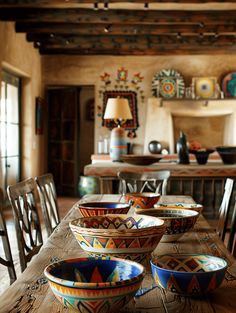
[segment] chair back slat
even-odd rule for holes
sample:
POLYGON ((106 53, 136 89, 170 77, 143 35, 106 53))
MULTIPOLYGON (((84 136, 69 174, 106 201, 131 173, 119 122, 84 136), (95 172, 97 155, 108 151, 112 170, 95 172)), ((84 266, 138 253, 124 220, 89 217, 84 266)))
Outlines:
POLYGON ((227 247, 230 252, 231 250, 231 252, 236 259, 236 196, 235 198, 235 202, 233 211, 232 216, 230 228, 230 231, 228 243, 227 247))
POLYGON ((31 178, 24 181, 18 183, 7 188, 7 192, 13 211, 17 236, 17 240, 20 259, 21 268, 22 272, 27 266, 27 264, 31 259, 33 255, 37 254, 43 243, 40 221, 38 213, 38 209, 36 204, 35 195, 35 187, 34 180, 31 178))
POLYGON ((0 264, 7 267, 9 275, 10 280, 10 284, 11 284, 17 279, 13 261, 10 245, 7 229, 5 220, 3 212, 3 192, 1 188, 0 190, 0 238, 1 238, 4 255, 0 255, 0 264))
POLYGON ((128 192, 142 192, 146 191, 160 193, 163 195, 165 195, 167 191, 167 183, 170 176, 170 171, 167 171, 163 170, 165 171, 146 172, 142 173, 128 172, 118 172, 118 177, 120 180, 120 185, 119 192, 123 194, 127 193, 128 192))
POLYGON ((49 173, 44 175, 36 177, 35 178, 39 195, 45 223, 48 236, 52 235, 51 234, 60 222, 59 210, 57 202, 56 188, 55 187, 53 176, 53 175, 49 173))
POLYGON ((233 179, 227 178, 226 181, 224 191, 224 193, 220 208, 219 209, 219 213, 217 229, 216 228, 217 233, 223 241, 224 241, 227 228, 227 225, 229 213, 229 208, 230 200, 233 188, 233 183, 234 183, 233 179))

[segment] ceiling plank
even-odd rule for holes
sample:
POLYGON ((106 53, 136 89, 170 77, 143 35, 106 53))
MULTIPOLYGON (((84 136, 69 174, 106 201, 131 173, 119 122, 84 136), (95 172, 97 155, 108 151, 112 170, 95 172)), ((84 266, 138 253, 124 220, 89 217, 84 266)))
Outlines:
POLYGON ((111 23, 133 24, 142 23, 143 25, 148 24, 171 23, 186 23, 221 24, 226 22, 229 24, 236 24, 236 10, 223 11, 201 10, 197 11, 185 10, 160 11, 152 10, 144 11, 146 10, 136 10, 134 15, 134 10, 110 10, 106 11, 102 10, 95 11, 91 9, 38 9, 26 8, 10 9, 2 8, 0 11, 0 19, 4 20, 32 22, 56 22, 61 23, 65 22, 70 23, 96 23, 111 23))
POLYGON ((85 24, 79 25, 75 23, 31 23, 17 22, 15 26, 16 32, 27 32, 31 34, 40 34, 38 33, 47 34, 84 35, 100 35, 105 33, 115 35, 132 35, 134 36, 142 34, 156 35, 160 34, 183 33, 215 33, 219 34, 230 33, 236 33, 236 25, 227 25, 229 24, 221 25, 217 25, 185 24, 166 25, 152 24, 150 25, 134 24, 135 25, 129 24, 124 25, 120 24, 111 24, 105 23, 96 25, 96 27, 92 24, 85 24))

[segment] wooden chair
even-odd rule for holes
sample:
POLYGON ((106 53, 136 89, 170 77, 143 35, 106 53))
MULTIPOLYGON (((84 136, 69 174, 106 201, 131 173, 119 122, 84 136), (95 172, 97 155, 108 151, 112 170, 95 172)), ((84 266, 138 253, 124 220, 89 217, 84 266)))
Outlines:
POLYGON ((38 253, 43 243, 40 222, 35 197, 35 186, 33 178, 31 178, 24 181, 18 183, 7 188, 7 192, 13 211, 15 223, 17 238, 21 270, 22 272, 27 267, 27 263, 31 260, 34 255, 38 253))
POLYGON ((49 173, 44 175, 36 177, 35 178, 39 195, 45 223, 47 232, 47 235, 50 236, 51 234, 60 222, 59 211, 57 201, 56 189, 55 186, 53 176, 53 175, 49 173))
POLYGON ((4 255, 0 256, 0 264, 7 267, 9 275, 10 280, 10 284, 11 284, 17 279, 13 261, 10 245, 9 240, 8 234, 2 208, 3 208, 3 192, 1 188, 0 191, 0 236, 1 238, 4 255))
POLYGON ((233 179, 227 178, 226 181, 224 189, 224 193, 223 197, 219 210, 218 224, 216 230, 217 233, 223 241, 224 241, 226 233, 228 221, 229 212, 231 193, 232 195, 233 186, 234 182, 233 179))
POLYGON ((127 192, 142 192, 146 191, 151 192, 160 193, 165 196, 167 188, 167 183, 170 176, 170 171, 164 171, 166 170, 162 171, 148 172, 143 173, 125 172, 118 172, 118 177, 120 180, 120 187, 119 189, 120 193, 124 194, 127 192))
POLYGON ((229 236, 228 244, 227 247, 228 249, 236 259, 236 196, 235 198, 235 202, 233 211, 232 216, 230 227, 229 236))

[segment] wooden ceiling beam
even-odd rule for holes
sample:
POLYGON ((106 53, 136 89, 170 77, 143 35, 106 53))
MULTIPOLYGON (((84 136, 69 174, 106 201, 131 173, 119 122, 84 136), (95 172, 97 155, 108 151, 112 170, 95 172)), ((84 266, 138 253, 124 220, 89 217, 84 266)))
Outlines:
POLYGON ((40 34, 80 35, 101 35, 105 33, 115 35, 133 35, 133 36, 145 34, 148 35, 168 34, 175 33, 199 33, 215 33, 219 34, 230 33, 236 33, 236 25, 227 25, 229 24, 221 25, 206 25, 202 26, 198 24, 195 25, 191 24, 187 24, 183 25, 179 24, 169 25, 158 25, 160 24, 146 25, 139 24, 135 25, 129 24, 124 25, 120 24, 109 24, 107 23, 95 25, 93 24, 83 24, 79 25, 75 23, 29 23, 17 22, 15 26, 16 32, 27 32, 31 34, 40 34))
POLYGON ((172 11, 148 10, 149 11, 141 10, 124 10, 100 10, 96 11, 91 9, 33 9, 29 8, 9 9, 2 8, 0 11, 0 19, 5 20, 32 22, 38 22, 79 23, 77 24, 86 23, 92 23, 129 24, 136 24, 140 23, 144 25, 146 24, 173 23, 192 23, 213 24, 211 23, 220 24, 225 23, 232 24, 236 23, 236 10, 221 11, 212 11, 210 10, 206 11, 176 10, 172 11))
MULTIPOLYGON (((70 0, 68 1, 68 5, 75 4, 81 4, 108 3, 146 3, 170 3, 191 4, 218 3, 223 3, 226 1, 220 0, 157 0, 123 0, 70 0)), ((36 7, 60 5, 65 5, 67 1, 63 0, 36 0, 32 1, 26 0, 0 0, 0 8, 17 6, 18 7, 36 7)), ((236 0, 230 0, 229 3, 235 3, 236 1, 236 0)))

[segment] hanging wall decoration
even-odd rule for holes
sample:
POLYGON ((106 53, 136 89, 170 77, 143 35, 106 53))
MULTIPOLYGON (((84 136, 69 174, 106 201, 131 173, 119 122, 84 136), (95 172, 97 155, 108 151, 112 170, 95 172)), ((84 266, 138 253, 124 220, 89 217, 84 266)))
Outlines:
POLYGON ((133 138, 137 136, 136 131, 139 126, 138 117, 138 101, 144 102, 144 92, 141 87, 141 84, 144 78, 140 73, 134 73, 130 79, 128 70, 122 67, 117 70, 116 78, 112 79, 110 74, 106 72, 100 76, 102 84, 99 91, 99 96, 102 101, 102 105, 99 104, 97 107, 97 116, 102 118, 102 122, 102 126, 104 126, 111 129, 117 126, 113 120, 105 120, 101 117, 103 117, 105 111, 106 105, 108 98, 115 98, 119 96, 123 97, 128 99, 131 111, 133 118, 132 120, 128 120, 121 126, 128 131, 127 137, 133 138))

